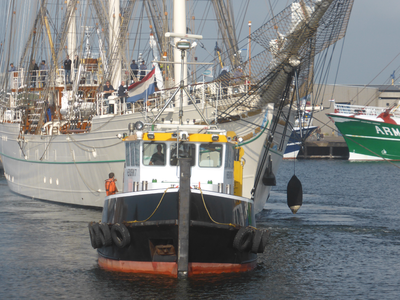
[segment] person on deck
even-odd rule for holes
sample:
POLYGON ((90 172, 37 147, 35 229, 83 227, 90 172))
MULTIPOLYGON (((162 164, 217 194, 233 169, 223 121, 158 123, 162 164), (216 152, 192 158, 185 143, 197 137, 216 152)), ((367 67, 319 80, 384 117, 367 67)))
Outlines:
POLYGON ((66 59, 64 62, 65 78, 65 83, 68 84, 72 84, 71 79, 70 81, 71 73, 71 68, 72 62, 69 58, 69 54, 68 56, 67 54, 66 59))
POLYGON ((35 60, 32 60, 32 62, 29 67, 29 71, 31 78, 31 85, 35 88, 36 86, 37 72, 39 69, 38 65, 36 64, 35 60))
POLYGON ((109 174, 109 179, 106 180, 105 183, 106 194, 107 196, 116 194, 118 191, 118 190, 115 183, 118 180, 114 178, 114 173, 112 172, 110 173, 109 174))
POLYGON ((40 72, 39 70, 40 76, 40 82, 41 82, 43 87, 45 87, 45 81, 48 69, 48 67, 45 62, 45 60, 42 60, 42 61, 39 68, 40 72))
POLYGON ((140 71, 141 69, 140 76, 140 80, 141 80, 145 77, 146 73, 147 67, 145 64, 145 61, 143 60, 141 65, 140 66, 140 71))
POLYGON ((125 98, 127 95, 127 88, 125 84, 125 81, 121 81, 121 84, 118 89, 118 95, 120 98, 123 104, 124 101, 125 103, 125 98))
POLYGON ((106 84, 103 89, 104 91, 104 98, 107 99, 108 99, 108 98, 112 93, 113 91, 114 93, 114 89, 113 86, 109 83, 111 82, 107 81, 106 84))
POLYGON ((164 159, 164 154, 160 151, 162 150, 162 146, 163 145, 159 144, 157 146, 157 152, 153 154, 150 160, 150 165, 164 165, 165 160, 164 159))
POLYGON ((74 67, 76 71, 77 70, 79 66, 80 63, 78 55, 75 55, 73 63, 74 63, 74 67))
POLYGON ((131 81, 134 81, 134 77, 136 82, 137 79, 137 76, 139 68, 135 61, 136 60, 132 60, 132 64, 130 65, 131 71, 132 72, 131 75, 131 81), (133 72, 133 76, 132 74, 133 72))
POLYGON ((9 72, 15 72, 16 71, 16 67, 12 64, 14 63, 11 63, 10 66, 9 72))
POLYGON ((74 79, 75 79, 79 66, 80 63, 78 55, 75 55, 73 62, 74 66, 74 79))

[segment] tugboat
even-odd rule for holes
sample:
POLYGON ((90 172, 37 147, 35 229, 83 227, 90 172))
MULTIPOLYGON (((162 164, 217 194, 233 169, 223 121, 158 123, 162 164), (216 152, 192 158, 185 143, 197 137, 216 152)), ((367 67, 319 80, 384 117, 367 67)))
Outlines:
MULTIPOLYGON (((200 274, 214 274, 249 271, 256 267, 257 253, 263 252, 268 240, 268 231, 256 229, 254 200, 242 197, 243 160, 244 150, 240 147, 235 132, 219 129, 217 125, 211 125, 198 109, 203 122, 189 124, 191 120, 182 121, 183 111, 180 111, 179 123, 157 121, 162 111, 151 124, 145 124, 140 121, 128 124, 128 133, 123 139, 125 147, 124 192, 105 197, 101 222, 89 222, 90 237, 93 248, 97 248, 99 266, 108 270, 138 273, 159 274, 177 277, 184 277, 200 274)), ((190 48, 190 35, 186 35, 176 45, 182 52, 182 67, 185 50, 190 48)), ((181 103, 185 89, 181 79, 180 91, 181 103)), ((192 38, 200 38, 194 34, 192 38)))
POLYGON ((253 269, 256 265, 257 253, 263 252, 268 240, 268 231, 256 228, 253 201, 241 196, 243 149, 237 146, 235 133, 217 129, 216 126, 163 124, 151 125, 150 130, 140 121, 129 125, 129 134, 124 138, 126 153, 126 163, 124 173, 124 192, 106 197, 101 222, 97 223, 91 222, 89 228, 92 246, 97 249, 99 257, 98 262, 102 268, 117 271, 139 273, 162 274, 176 277, 208 273, 241 272, 253 269))

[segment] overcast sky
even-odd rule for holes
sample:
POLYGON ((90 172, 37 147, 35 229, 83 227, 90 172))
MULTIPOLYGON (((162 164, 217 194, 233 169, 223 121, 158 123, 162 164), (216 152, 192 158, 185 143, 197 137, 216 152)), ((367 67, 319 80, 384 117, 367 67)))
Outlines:
POLYGON ((350 19, 338 76, 337 81, 338 84, 387 84, 391 74, 396 70, 396 83, 400 84, 400 16, 400 0, 355 0, 352 12, 350 19), (385 68, 390 63, 386 70, 385 68))

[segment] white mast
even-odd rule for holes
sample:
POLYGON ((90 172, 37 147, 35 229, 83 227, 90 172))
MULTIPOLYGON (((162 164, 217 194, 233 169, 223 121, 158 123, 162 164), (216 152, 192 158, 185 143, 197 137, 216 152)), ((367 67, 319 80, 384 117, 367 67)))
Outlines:
MULTIPOLYGON (((174 0, 173 7, 173 32, 176 34, 186 35, 186 0, 174 0)), ((174 70, 174 74, 175 84, 176 88, 180 83, 181 75, 181 51, 174 47, 174 63, 175 61, 174 70)), ((186 63, 187 61, 187 57, 185 57, 184 62, 183 75, 185 87, 187 84, 187 67, 186 63)), ((184 95, 183 102, 184 106, 188 104, 188 99, 185 93, 184 95)), ((176 107, 180 106, 179 101, 175 101, 176 107)), ((180 40, 180 38, 174 38, 174 43, 180 40)))
POLYGON ((111 83, 115 89, 118 87, 121 81, 121 74, 122 70, 120 48, 119 50, 118 39, 120 28, 120 0, 110 0, 109 5, 109 11, 110 15, 109 18, 110 22, 109 35, 109 54, 115 59, 110 63, 114 64, 112 77, 111 78, 111 83))
MULTIPOLYGON (((74 8, 71 12, 70 19, 70 24, 68 30, 68 41, 67 52, 70 57, 71 61, 73 58, 75 53, 76 47, 76 15, 75 10, 74 8)), ((69 4, 69 2, 72 0, 68 0, 68 1, 67 8, 69 4)))

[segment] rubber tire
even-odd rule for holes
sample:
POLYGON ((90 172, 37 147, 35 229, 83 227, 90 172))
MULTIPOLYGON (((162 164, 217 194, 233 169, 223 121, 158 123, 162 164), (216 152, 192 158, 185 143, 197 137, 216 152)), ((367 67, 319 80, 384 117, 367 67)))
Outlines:
POLYGON ((91 244, 94 249, 98 248, 102 246, 102 241, 101 243, 99 224, 94 222, 90 222, 88 228, 89 226, 89 232, 90 236, 91 244))
POLYGON ((270 237, 270 231, 266 230, 263 230, 261 241, 261 242, 259 246, 258 253, 263 253, 265 248, 269 241, 270 237))
POLYGON ((102 246, 106 246, 104 247, 110 246, 112 245, 112 241, 111 232, 109 228, 108 224, 104 223, 100 223, 99 225, 100 237, 102 246))
POLYGON ((235 237, 233 243, 233 247, 239 251, 242 252, 250 249, 253 238, 253 231, 249 228, 241 227, 243 228, 240 228, 235 237))
POLYGON ((130 244, 130 235, 128 230, 124 224, 117 223, 112 226, 111 231, 111 236, 114 243, 114 244, 120 248, 124 248, 126 246, 130 244))
POLYGON ((260 248, 260 246, 262 239, 263 231, 261 230, 256 230, 254 236, 252 244, 251 251, 253 253, 258 253, 260 248))

